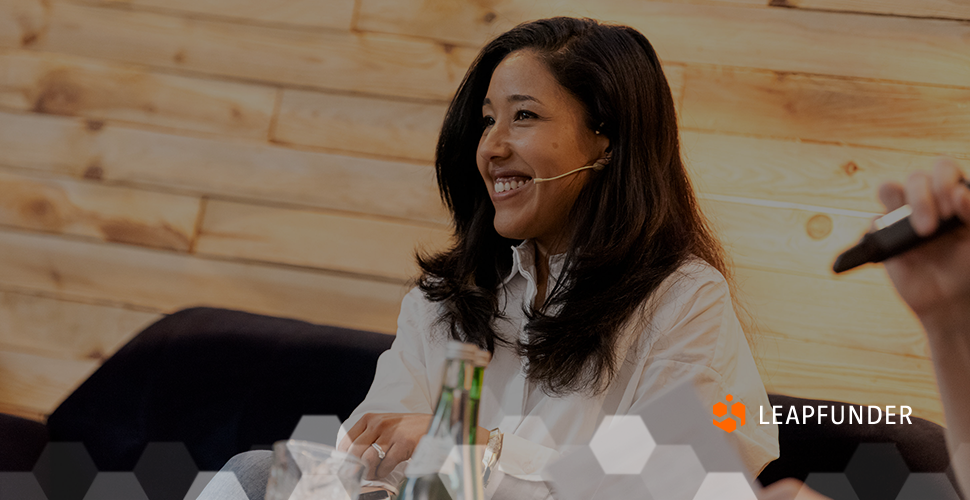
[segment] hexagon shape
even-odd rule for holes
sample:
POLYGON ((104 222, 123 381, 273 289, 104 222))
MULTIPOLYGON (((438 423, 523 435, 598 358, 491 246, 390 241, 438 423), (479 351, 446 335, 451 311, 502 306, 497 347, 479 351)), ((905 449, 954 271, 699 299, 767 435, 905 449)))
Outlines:
POLYGON ((924 500, 928 499, 939 500, 959 500, 959 496, 949 478, 945 473, 911 473, 904 484, 896 500, 924 500))
POLYGON ((100 472, 97 475, 87 493, 84 497, 84 500, 150 500, 133 472, 100 472))
POLYGON ((187 494, 184 500, 196 500, 200 495, 204 494, 207 496, 218 494, 219 500, 250 500, 242 486, 236 474, 230 471, 220 471, 215 473, 201 473, 197 479, 205 479, 204 475, 213 474, 209 480, 204 483, 200 480, 194 482, 189 494, 187 494), (199 490, 199 495, 191 496, 191 491, 195 489, 197 483, 202 483, 202 487, 199 490))
POLYGON ((614 500, 628 499, 647 500, 653 500, 656 498, 647 490, 641 475, 618 475, 608 474, 602 480, 595 494, 595 499, 614 500))
MULTIPOLYGON (((746 422, 746 406, 740 402, 736 402, 731 405, 731 413, 737 420, 739 425, 743 426, 746 422)), ((730 400, 730 395, 728 397, 730 400)))
MULTIPOLYGON (((200 471, 194 479, 188 491, 182 500, 197 500, 206 487, 215 477, 218 472, 214 471, 200 471)), ((229 472, 222 472, 224 473, 233 474, 229 472)), ((239 487, 241 491, 241 486, 239 486, 239 487)))
POLYGON ((82 500, 97 475, 97 468, 82 442, 49 442, 34 467, 33 472, 39 484, 49 500, 82 500))
POLYGON ((562 448, 560 458, 548 465, 542 472, 542 477, 552 486, 555 500, 592 500, 598 488, 603 481, 605 474, 596 456, 588 446, 570 446, 562 448))
POLYGON ((411 474, 426 475, 437 473, 442 479, 443 484, 448 485, 452 481, 447 477, 460 474, 464 461, 472 457, 479 459, 484 455, 484 447, 477 445, 456 445, 451 443, 446 439, 435 439, 424 437, 419 443, 407 467, 407 473, 411 474))
POLYGON ((336 415, 303 415, 290 436, 291 440, 300 440, 336 446, 337 436, 340 430, 341 422, 336 415))
POLYGON ((707 474, 700 487, 695 495, 693 500, 757 500, 756 495, 747 480, 744 474, 733 472, 712 472, 707 474))
MULTIPOLYGON (((288 440, 274 444, 272 457, 274 461, 269 480, 270 484, 279 482, 274 479, 283 478, 281 490, 288 493, 271 497, 280 499, 297 498, 355 498, 359 493, 360 481, 365 471, 365 465, 356 461, 346 460, 342 453, 332 454, 333 448, 301 441, 288 440)), ((417 448, 411 457, 416 461, 421 459, 417 456, 420 452, 417 448)), ((424 437, 419 444, 426 443, 424 437)))
POLYGON ((859 497, 844 473, 811 473, 806 477, 805 484, 812 489, 830 498, 842 500, 859 500, 859 497))
POLYGON ((0 500, 49 500, 32 472, 0 472, 0 500))
POLYGON ((717 402, 713 407, 713 412, 715 416, 720 418, 726 416, 728 408, 726 404, 722 402, 717 402))
POLYGON ((598 460, 603 470, 608 474, 640 474, 657 444, 639 415, 615 415, 604 418, 591 440, 590 447, 598 460))
POLYGON ((706 477, 706 472, 691 445, 657 445, 647 462, 641 474, 642 479, 653 498, 668 500, 692 500, 706 477))
POLYGON ((182 500, 191 486, 198 473, 198 467, 184 443, 178 442, 152 442, 147 445, 134 469, 134 473, 145 493, 153 500, 182 500))
POLYGON ((910 472, 908 468, 894 443, 861 443, 846 466, 846 476, 861 500, 893 498, 897 497, 910 472))
POLYGON ((702 403, 690 381, 683 381, 671 387, 639 411, 651 434, 659 444, 679 445, 690 444, 707 472, 739 472, 745 475, 749 473, 742 459, 735 448, 727 441, 730 435, 712 424, 711 407, 702 403))

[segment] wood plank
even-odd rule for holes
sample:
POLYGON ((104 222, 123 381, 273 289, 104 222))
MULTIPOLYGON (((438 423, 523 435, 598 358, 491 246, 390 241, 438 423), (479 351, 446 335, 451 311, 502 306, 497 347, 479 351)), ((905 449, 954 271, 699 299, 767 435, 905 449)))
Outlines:
POLYGON ((438 196, 433 169, 429 166, 290 149, 256 141, 178 136, 111 125, 92 126, 83 120, 49 116, 0 113, 0 164, 59 173, 79 177, 95 178, 114 183, 128 183, 176 189, 195 195, 208 195, 295 204, 367 214, 381 215, 446 224, 448 218, 438 196))
POLYGON ((960 19, 970 20, 970 4, 963 0, 921 0, 917 1, 907 0, 772 0, 772 5, 782 7, 829 10, 847 12, 861 12, 902 16, 960 19))
POLYGON ((709 200, 704 200, 701 206, 711 219, 735 265, 736 278, 741 292, 739 299, 753 316, 758 326, 779 337, 910 356, 927 357, 929 352, 920 324, 897 295, 881 265, 870 265, 842 275, 834 275, 831 270, 832 261, 839 252, 856 241, 870 222, 865 218, 792 209, 709 200))
POLYGON ((31 176, 0 167, 0 224, 39 231, 94 237, 102 240, 182 251, 190 250, 200 209, 200 199, 192 197, 101 185, 94 182, 84 182, 59 178, 31 176))
POLYGON ((779 272, 739 267, 735 270, 740 292, 740 300, 754 318, 758 329, 773 336, 793 340, 809 341, 822 344, 927 359, 929 354, 925 337, 917 320, 896 295, 891 287, 794 275, 779 272))
POLYGON ((419 160, 433 161, 437 141, 446 109, 443 104, 426 104, 294 90, 284 90, 273 138, 279 142, 312 146, 419 160))
POLYGON ((440 40, 477 46, 523 21, 558 15, 583 16, 630 25, 645 33, 665 62, 697 63, 770 69, 778 71, 799 72, 965 86, 970 79, 970 26, 956 21, 905 18, 785 9, 757 9, 732 6, 614 0, 593 3, 579 0, 545 0, 533 2, 504 2, 500 4, 466 1, 386 0, 361 0, 358 29, 433 38, 440 40))
POLYGON ((769 392, 807 398, 833 400, 868 405, 910 405, 913 409, 913 415, 944 425, 944 416, 931 361, 925 359, 817 344, 812 342, 778 339, 763 339, 764 354, 760 358, 762 365, 762 377, 769 392))
POLYGON ((839 214, 762 205, 759 200, 731 202, 707 199, 701 201, 702 209, 720 236, 723 243, 733 258, 736 265, 752 268, 831 279, 875 284, 882 287, 891 286, 881 266, 864 266, 853 271, 837 275, 832 271, 832 265, 837 255, 857 242, 870 226, 870 219, 839 214))
POLYGON ((0 350, 0 405, 12 406, 46 415, 51 413, 65 398, 99 366, 99 362, 91 360, 68 360, 23 353, 0 350))
POLYGON ((933 156, 846 146, 809 143, 689 131, 681 133, 685 156, 696 189, 704 195, 758 199, 769 201, 874 213, 884 213, 876 195, 878 186, 887 180, 902 181, 912 171, 929 169, 932 165, 933 156))
POLYGON ((260 24, 283 24, 303 27, 347 30, 351 28, 354 5, 354 0, 330 0, 323 2, 316 0, 279 0, 269 3, 256 0, 80 0, 81 3, 111 7, 123 7, 139 10, 143 9, 175 15, 198 14, 260 24))
POLYGON ((692 66, 685 71, 685 88, 682 115, 684 128, 783 138, 833 142, 956 156, 970 158, 970 89, 960 89, 864 81, 727 68, 692 66))
POLYGON ((32 0, 0 0, 0 46, 13 47, 33 43, 39 35, 46 28, 47 18, 46 9, 43 2, 32 0))
MULTIPOLYGON (((84 121, 42 116, 0 113, 0 126, 6 132, 0 136, 0 163, 82 176, 177 187, 196 193, 208 193, 305 204, 328 208, 446 223, 447 218, 438 200, 430 167, 279 148, 263 144, 181 137, 108 125, 88 127, 84 121), (372 196, 373 191, 384 193, 380 198, 372 196)), ((683 133, 686 154, 700 192, 874 212, 882 211, 874 195, 877 184, 886 179, 903 179, 911 170, 928 168, 932 160, 926 156, 829 145, 810 144, 693 132, 683 133)))
POLYGON ((204 254, 291 264, 396 279, 404 281, 417 276, 418 271, 414 254, 415 250, 436 251, 446 248, 450 243, 451 231, 444 228, 313 211, 277 208, 248 204, 212 201, 207 206, 196 250, 200 254, 204 254))
POLYGON ((671 63, 669 64, 663 64, 663 70, 668 82, 679 118, 685 80, 684 78, 685 68, 683 65, 671 63))
MULTIPOLYGON (((475 54, 472 50, 422 39, 359 32, 299 30, 177 17, 151 12, 101 8, 55 1, 50 8, 46 30, 34 35, 28 45, 10 43, 10 39, 18 40, 29 34, 8 38, 7 47, 27 47, 35 50, 62 53, 260 82, 303 86, 313 88, 439 100, 449 100, 475 54)), ((7 0, 21 3, 28 0, 7 0)), ((9 14, 0 9, 0 16, 9 14)))
MULTIPOLYGON (((425 104, 364 97, 284 89, 273 138, 278 142, 420 160, 433 161, 437 140, 447 107, 443 104, 425 104)), ((684 68, 679 65, 666 65, 664 69, 675 101, 679 105, 684 83, 684 68)))
POLYGON ((319 323, 390 333, 394 332, 401 299, 407 290, 404 284, 377 281, 304 269, 202 258, 185 254, 106 243, 78 241, 56 236, 0 230, 0 285, 31 291, 57 294, 66 298, 100 299, 171 312, 190 306, 205 305, 245 310, 257 313, 296 318, 319 323))
POLYGON ((141 330, 162 316, 156 313, 129 310, 121 308, 73 302, 0 290, 0 345, 5 350, 15 350, 50 357, 103 361, 141 330))
POLYGON ((156 73, 130 66, 106 63, 85 58, 18 50, 1 50, 0 58, 0 107, 16 110, 72 116, 81 116, 99 120, 113 120, 162 127, 263 139, 267 138, 270 120, 275 104, 277 90, 269 87, 156 73))
POLYGON ((741 6, 745 7, 764 8, 769 6, 768 4, 771 0, 652 0, 655 1, 661 1, 673 3, 680 3, 706 5, 741 6))

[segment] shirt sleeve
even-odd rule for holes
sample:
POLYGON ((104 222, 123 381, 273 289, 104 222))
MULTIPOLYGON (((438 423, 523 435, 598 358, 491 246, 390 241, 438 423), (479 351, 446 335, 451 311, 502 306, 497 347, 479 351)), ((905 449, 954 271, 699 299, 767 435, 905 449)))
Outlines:
MULTIPOLYGON (((341 426, 337 439, 338 444, 351 428, 367 413, 417 413, 432 414, 443 374, 443 351, 436 356, 435 350, 441 348, 430 343, 431 314, 429 304, 418 289, 414 288, 403 298, 396 336, 391 347, 379 357, 374 380, 365 398, 341 426)), ((402 478, 407 461, 400 464, 384 481, 365 481, 365 486, 377 486, 396 492, 396 487, 402 478)))
MULTIPOLYGON (((432 413, 439 383, 432 388, 428 375, 432 367, 428 367, 429 343, 430 328, 428 305, 416 287, 403 298, 396 336, 390 348, 379 357, 373 382, 365 398, 344 423, 343 428, 350 429, 365 413, 395 413, 400 412, 423 413, 432 413)), ((437 360, 438 371, 443 368, 442 360, 437 360)))
MULTIPOLYGON (((747 408, 771 406, 745 336, 734 310, 727 283, 718 271, 705 264, 689 264, 679 271, 675 281, 658 297, 650 324, 654 339, 648 347, 630 413, 637 413, 670 386, 685 381, 691 382, 705 406, 709 408, 731 394, 735 401, 744 403, 747 408)), ((771 461, 779 456, 776 425, 759 425, 749 417, 749 422, 732 433, 737 438, 739 454, 754 477, 771 461)))

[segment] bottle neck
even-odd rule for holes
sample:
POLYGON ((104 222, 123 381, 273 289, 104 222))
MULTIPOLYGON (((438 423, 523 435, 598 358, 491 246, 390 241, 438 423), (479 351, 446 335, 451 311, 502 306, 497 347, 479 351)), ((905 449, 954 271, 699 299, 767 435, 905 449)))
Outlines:
POLYGON ((478 411, 483 380, 484 368, 480 366, 475 366, 471 360, 460 359, 449 359, 446 364, 441 394, 428 433, 438 438, 447 439, 456 444, 475 444, 478 425, 478 411))

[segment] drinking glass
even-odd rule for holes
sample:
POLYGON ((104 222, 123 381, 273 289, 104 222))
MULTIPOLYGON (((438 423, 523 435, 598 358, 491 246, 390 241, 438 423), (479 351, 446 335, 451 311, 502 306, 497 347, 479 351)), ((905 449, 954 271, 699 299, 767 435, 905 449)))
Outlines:
POLYGON ((273 461, 267 486, 265 500, 357 500, 361 487, 361 482, 367 466, 358 458, 326 445, 304 441, 289 440, 276 442, 273 447, 273 461))

